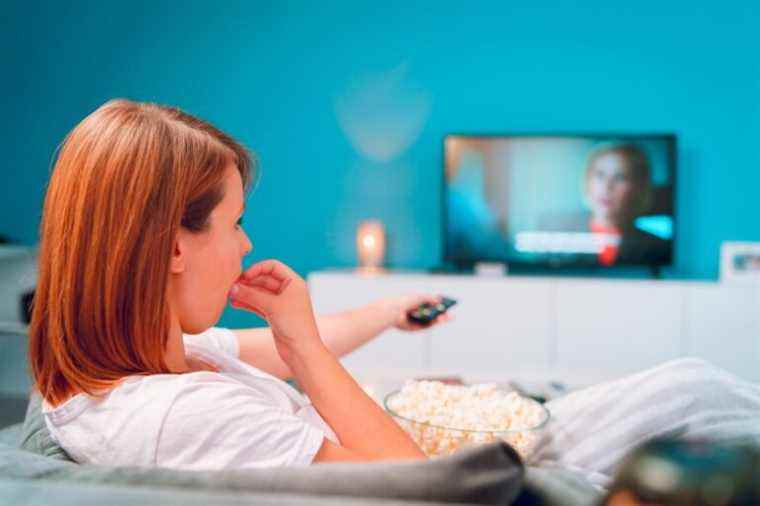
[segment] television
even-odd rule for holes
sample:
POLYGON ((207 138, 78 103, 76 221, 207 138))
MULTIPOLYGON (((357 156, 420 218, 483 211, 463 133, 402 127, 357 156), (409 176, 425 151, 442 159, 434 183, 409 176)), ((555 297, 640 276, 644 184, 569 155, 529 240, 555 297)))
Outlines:
POLYGON ((672 134, 632 135, 605 134, 521 135, 447 135, 444 139, 444 173, 443 196, 444 261, 459 268, 467 268, 479 262, 502 262, 511 266, 586 267, 646 266, 656 268, 673 263, 675 230, 676 136, 672 134))

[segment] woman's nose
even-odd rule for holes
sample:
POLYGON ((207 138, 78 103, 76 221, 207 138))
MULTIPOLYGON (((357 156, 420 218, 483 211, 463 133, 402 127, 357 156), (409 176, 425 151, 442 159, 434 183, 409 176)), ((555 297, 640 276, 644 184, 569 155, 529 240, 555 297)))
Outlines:
POLYGON ((244 256, 247 255, 252 252, 253 248, 253 244, 251 240, 249 239, 247 235, 246 236, 246 241, 244 251, 244 256))

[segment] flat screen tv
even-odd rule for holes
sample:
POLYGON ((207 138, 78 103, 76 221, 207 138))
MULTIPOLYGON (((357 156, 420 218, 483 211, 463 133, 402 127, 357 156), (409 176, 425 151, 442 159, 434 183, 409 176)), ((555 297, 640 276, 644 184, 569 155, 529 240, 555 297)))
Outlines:
POLYGON ((671 134, 633 135, 598 134, 546 135, 449 135, 444 138, 445 179, 444 184, 444 258, 448 264, 464 268, 479 262, 502 262, 513 265, 551 266, 556 267, 587 266, 611 267, 636 265, 658 267, 672 264, 675 227, 676 136, 671 134))

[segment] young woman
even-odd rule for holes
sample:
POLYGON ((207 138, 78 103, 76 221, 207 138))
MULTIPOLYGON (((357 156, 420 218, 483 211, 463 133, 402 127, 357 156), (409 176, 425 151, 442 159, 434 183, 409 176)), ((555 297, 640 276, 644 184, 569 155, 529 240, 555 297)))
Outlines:
POLYGON ((296 465, 339 460, 419 459, 425 456, 403 430, 362 390, 337 359, 392 326, 405 330, 418 330, 404 319, 406 311, 434 296, 414 295, 384 299, 350 312, 316 319, 304 279, 278 260, 265 260, 241 273, 241 260, 253 247, 240 222, 256 169, 244 147, 211 125, 173 108, 115 99, 99 108, 73 129, 62 144, 47 190, 41 227, 39 275, 30 330, 30 361, 36 388, 43 397, 43 415, 53 437, 76 461, 109 464, 160 466, 189 469, 209 469, 296 465), (227 302, 265 317, 271 328, 233 331, 214 327, 227 302), (306 398, 282 380, 295 377, 306 398))
MULTIPOLYGON (((265 259, 241 273, 241 260, 253 248, 239 222, 255 170, 245 149, 214 127, 176 109, 119 100, 107 103, 83 120, 65 139, 50 179, 43 212, 38 280, 30 329, 30 360, 36 388, 42 396, 45 421, 53 437, 76 461, 116 465, 161 466, 184 469, 217 469, 299 465, 327 461, 425 458, 414 442, 353 380, 336 359, 391 326, 412 331, 404 312, 433 296, 422 295, 383 299, 351 312, 316 319, 305 281, 280 261, 265 259), (236 307, 252 311, 267 319, 270 328, 235 331, 213 327, 228 300, 236 307), (306 397, 281 380, 295 377, 306 397)), ((553 416, 532 463, 578 470, 594 483, 605 486, 624 454, 650 438, 667 435, 760 442, 760 386, 744 382, 700 360, 684 359, 572 393, 547 404, 553 416)))
POLYGON ((602 265, 612 265, 616 263, 650 263, 654 265, 667 261, 670 254, 670 242, 639 229, 634 224, 636 218, 648 210, 653 194, 650 172, 650 163, 645 152, 635 144, 615 143, 597 147, 589 157, 584 180, 585 199, 590 210, 590 214, 585 221, 589 231, 615 239, 614 243, 606 245, 598 254, 598 263, 602 265))

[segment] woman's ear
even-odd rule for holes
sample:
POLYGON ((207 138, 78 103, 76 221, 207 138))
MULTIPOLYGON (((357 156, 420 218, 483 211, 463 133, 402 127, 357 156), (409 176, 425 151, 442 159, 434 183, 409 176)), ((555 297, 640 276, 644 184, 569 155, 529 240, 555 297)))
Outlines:
POLYGON ((170 265, 170 273, 177 274, 184 272, 186 268, 187 240, 184 231, 180 229, 177 234, 173 243, 170 265))

